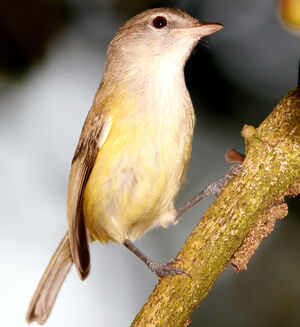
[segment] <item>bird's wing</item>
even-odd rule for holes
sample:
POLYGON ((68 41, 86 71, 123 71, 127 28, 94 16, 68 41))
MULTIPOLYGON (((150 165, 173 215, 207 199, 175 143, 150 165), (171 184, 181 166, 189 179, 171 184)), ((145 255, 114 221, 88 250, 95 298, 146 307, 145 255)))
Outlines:
POLYGON ((95 162, 99 150, 104 143, 108 134, 111 125, 102 112, 99 112, 93 105, 85 121, 72 163, 69 179, 67 195, 67 206, 68 226, 71 254, 79 275, 82 280, 88 276, 90 269, 89 240, 88 232, 86 229, 83 214, 83 208, 82 204, 83 200, 84 189, 95 162))

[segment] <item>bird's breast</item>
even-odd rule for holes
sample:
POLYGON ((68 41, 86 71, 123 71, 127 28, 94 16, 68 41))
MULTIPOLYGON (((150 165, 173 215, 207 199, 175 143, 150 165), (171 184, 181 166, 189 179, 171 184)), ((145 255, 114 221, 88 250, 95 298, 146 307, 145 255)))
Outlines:
POLYGON ((93 168, 85 189, 84 198, 84 214, 86 223, 94 239, 105 241, 111 239, 118 242, 122 242, 129 237, 130 230, 138 225, 136 237, 150 227, 155 219, 172 205, 182 185, 183 179, 190 156, 192 136, 194 123, 194 115, 192 106, 189 97, 185 103, 182 99, 178 101, 162 101, 155 107, 152 100, 146 105, 144 98, 134 102, 137 108, 132 108, 133 102, 128 107, 123 101, 122 108, 112 109, 110 113, 111 127, 105 142, 99 151, 93 168))

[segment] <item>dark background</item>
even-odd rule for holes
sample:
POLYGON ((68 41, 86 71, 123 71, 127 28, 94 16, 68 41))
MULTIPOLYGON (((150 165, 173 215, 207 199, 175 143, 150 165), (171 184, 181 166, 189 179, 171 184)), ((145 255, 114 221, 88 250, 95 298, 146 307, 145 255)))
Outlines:
MULTIPOLYGON (((1 151, 0 172, 1 187, 0 252, 2 261, 0 273, 0 326, 25 326, 25 315, 30 298, 52 254, 66 230, 65 194, 70 164, 83 122, 101 78, 103 70, 107 46, 119 26, 129 18, 142 10, 153 7, 177 7, 204 21, 213 21, 225 24, 225 29, 201 41, 194 51, 186 66, 186 81, 194 103, 197 119, 192 158, 185 187, 178 201, 178 205, 212 181, 223 175, 229 166, 224 159, 225 152, 232 147, 243 152, 243 141, 239 133, 244 123, 257 126, 288 91, 296 86, 300 51, 299 32, 287 29, 281 21, 278 1, 243 0, 129 1, 107 0, 65 1, 11 0, 0 2, 0 147, 1 151)), ((264 241, 249 264, 247 271, 237 275, 230 266, 222 273, 208 296, 192 316, 192 327, 201 326, 300 326, 299 240, 300 232, 299 199, 289 200, 290 210, 288 217, 278 222, 272 235, 264 241)), ((95 243, 91 246, 92 270, 89 278, 82 284, 73 268, 62 289, 46 326, 113 326, 128 326, 156 284, 156 278, 130 253, 117 245, 103 246, 95 243)), ((174 256, 213 199, 209 199, 195 208, 176 226, 149 232, 137 244, 153 259, 165 261, 174 256)))

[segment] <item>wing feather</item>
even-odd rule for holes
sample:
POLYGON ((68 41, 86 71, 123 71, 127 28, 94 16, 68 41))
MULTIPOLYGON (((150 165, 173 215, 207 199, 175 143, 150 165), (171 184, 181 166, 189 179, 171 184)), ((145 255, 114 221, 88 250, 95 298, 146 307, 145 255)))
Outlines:
POLYGON ((69 234, 70 246, 71 254, 79 275, 82 280, 88 276, 90 269, 89 240, 89 235, 85 225, 82 205, 85 186, 94 165, 99 149, 104 143, 107 136, 110 125, 102 112, 98 113, 96 109, 93 105, 85 121, 78 145, 76 149, 72 163, 69 179, 67 197, 67 210, 69 234))

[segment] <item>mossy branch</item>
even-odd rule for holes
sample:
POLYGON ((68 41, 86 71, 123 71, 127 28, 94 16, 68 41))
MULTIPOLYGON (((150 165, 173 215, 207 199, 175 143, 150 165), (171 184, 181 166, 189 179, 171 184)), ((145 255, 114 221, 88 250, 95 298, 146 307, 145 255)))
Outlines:
MULTIPOLYGON (((177 257, 183 260, 178 265, 190 274, 191 278, 185 275, 165 277, 160 280, 145 304, 137 315, 131 327, 168 327, 180 327, 189 325, 189 316, 194 311, 209 292, 216 279, 243 243, 251 229, 259 229, 252 226, 261 225, 262 217, 268 216, 267 212, 277 204, 281 204, 285 195, 296 195, 300 188, 300 89, 296 88, 288 93, 273 111, 257 129, 251 126, 245 126, 242 132, 246 145, 244 167, 247 171, 236 177, 226 186, 217 199, 207 211, 181 249, 177 257)), ((278 215, 271 210, 274 217, 278 215)))

